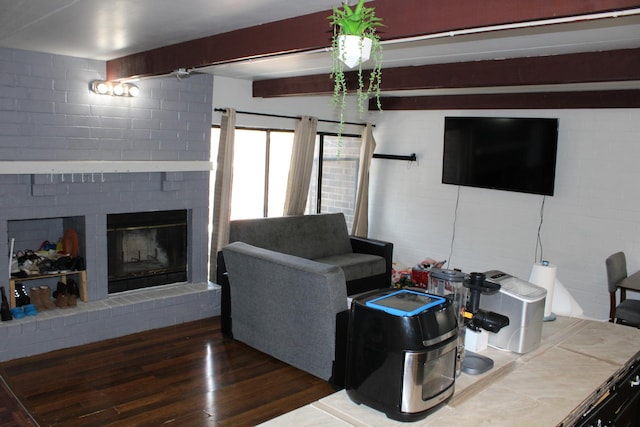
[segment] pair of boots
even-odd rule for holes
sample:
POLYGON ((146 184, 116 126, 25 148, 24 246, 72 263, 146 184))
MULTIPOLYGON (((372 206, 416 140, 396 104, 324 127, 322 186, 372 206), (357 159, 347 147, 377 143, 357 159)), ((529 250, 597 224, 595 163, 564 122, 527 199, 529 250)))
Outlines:
POLYGON ((61 308, 73 307, 77 306, 77 299, 79 296, 79 289, 76 283, 73 279, 68 278, 67 281, 69 283, 58 282, 57 287, 55 292, 54 290, 53 296, 56 300, 55 305, 61 308))
POLYGON ((31 303, 30 298, 26 291, 24 284, 20 283, 16 283, 14 292, 15 302, 16 307, 19 307, 28 305, 31 303))
POLYGON ((31 303, 35 305, 36 309, 39 311, 56 308, 51 299, 51 292, 49 286, 30 287, 31 299, 31 303))

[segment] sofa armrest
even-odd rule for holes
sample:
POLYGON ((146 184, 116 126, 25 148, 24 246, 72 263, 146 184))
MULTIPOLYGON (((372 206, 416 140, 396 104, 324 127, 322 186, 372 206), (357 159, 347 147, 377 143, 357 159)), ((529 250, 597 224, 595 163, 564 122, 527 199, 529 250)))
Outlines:
POLYGON ((224 260, 227 268, 231 298, 231 313, 234 338, 274 357, 326 380, 331 378, 335 352, 336 328, 336 315, 348 307, 344 274, 341 268, 257 247, 240 242, 235 242, 223 247, 224 260))
POLYGON ((351 244, 353 252, 358 253, 363 253, 380 256, 385 259, 386 267, 386 272, 385 285, 390 288, 391 284, 391 280, 393 257, 393 243, 372 239, 365 238, 354 236, 350 236, 351 244))

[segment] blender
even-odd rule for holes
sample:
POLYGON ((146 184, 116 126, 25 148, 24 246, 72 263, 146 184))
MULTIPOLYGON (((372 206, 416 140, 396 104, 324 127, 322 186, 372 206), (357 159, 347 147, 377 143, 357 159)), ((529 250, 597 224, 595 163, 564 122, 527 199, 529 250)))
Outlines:
POLYGON ((459 376, 462 370, 464 355, 464 348, 466 324, 464 316, 465 310, 467 306, 468 293, 469 289, 465 285, 466 274, 458 270, 432 268, 429 273, 429 279, 428 292, 437 295, 447 297, 451 302, 455 311, 458 324, 457 353, 455 376, 459 376))

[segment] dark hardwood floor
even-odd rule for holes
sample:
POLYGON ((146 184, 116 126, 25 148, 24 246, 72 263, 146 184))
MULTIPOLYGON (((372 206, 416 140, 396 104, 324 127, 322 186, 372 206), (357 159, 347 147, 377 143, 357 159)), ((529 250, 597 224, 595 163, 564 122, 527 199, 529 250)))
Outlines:
POLYGON ((0 363, 0 375, 40 426, 157 426, 165 424, 179 426, 248 426, 260 423, 329 395, 335 391, 330 384, 257 351, 244 344, 222 337, 218 317, 85 345, 0 363))
POLYGON ((16 398, 15 398, 2 379, 0 377, 0 427, 35 427, 36 423, 32 419, 16 398))

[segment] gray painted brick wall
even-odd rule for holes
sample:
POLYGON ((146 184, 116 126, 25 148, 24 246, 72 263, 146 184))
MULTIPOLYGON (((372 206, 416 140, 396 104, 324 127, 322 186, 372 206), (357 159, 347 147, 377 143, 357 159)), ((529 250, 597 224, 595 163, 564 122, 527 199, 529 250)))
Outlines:
MULTIPOLYGON (((141 94, 136 99, 95 95, 88 90, 90 81, 106 78, 105 62, 100 61, 0 48, 0 161, 52 160, 59 161, 131 161, 209 161, 213 76, 197 75, 181 80, 171 77, 148 79, 137 82, 141 94)), ((26 220, 42 220, 65 217, 82 230, 81 252, 86 258, 89 301, 108 301, 107 274, 106 214, 177 209, 188 209, 190 218, 188 276, 190 284, 208 283, 208 231, 209 172, 166 172, 160 169, 156 172, 134 173, 68 173, 0 175, 0 254, 8 254, 10 237, 16 237, 22 245, 38 245, 44 240, 57 240, 63 230, 40 230, 44 235, 11 236, 23 229, 33 229, 26 220)), ((8 260, 0 263, 0 278, 9 276, 8 260)), ((104 336, 101 331, 80 334, 88 338, 104 336)), ((155 325, 147 319, 141 323, 147 330, 155 325)), ((191 304, 183 298, 182 310, 188 311, 191 304)), ((217 308, 212 306, 207 315, 215 315, 217 308)), ((28 343, 30 332, 24 327, 25 339, 28 343)), ((144 309, 137 316, 145 319, 144 309)), ((175 314, 175 321, 186 317, 175 314)), ((36 342, 31 348, 43 349, 36 342)), ((8 281, 0 280, 7 288, 8 281)), ((57 222, 43 221, 49 225, 57 222)))

